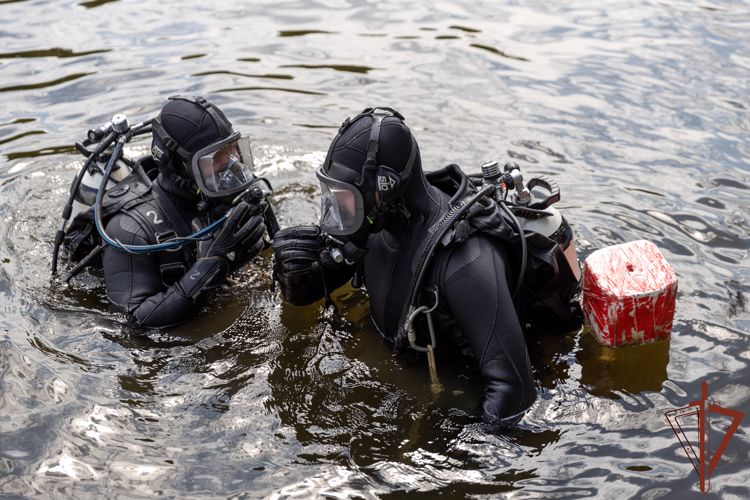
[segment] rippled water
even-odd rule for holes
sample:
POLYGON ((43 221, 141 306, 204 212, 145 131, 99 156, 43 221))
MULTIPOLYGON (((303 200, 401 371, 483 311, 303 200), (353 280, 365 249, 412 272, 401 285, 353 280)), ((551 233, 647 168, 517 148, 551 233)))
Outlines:
MULTIPOLYGON (((750 9, 745 2, 612 1, 536 2, 414 2, 342 0, 251 2, 44 1, 0 0, 0 495, 42 497, 400 497, 405 494, 489 497, 683 497, 697 492, 697 478, 662 415, 699 397, 701 381, 709 380, 712 395, 724 406, 750 411, 749 343, 750 151, 750 9), (238 128, 252 135, 259 168, 273 180, 281 225, 316 222, 318 190, 313 173, 340 121, 370 104, 389 104, 404 113, 418 140, 428 169, 456 161, 472 172, 485 160, 515 158, 527 172, 552 174, 561 185, 565 212, 574 225, 583 256, 606 245, 644 238, 659 244, 679 276, 678 308, 671 342, 612 351, 598 346, 587 331, 528 339, 541 397, 515 431, 495 433, 471 416, 482 385, 469 360, 437 358, 445 392, 433 398, 425 364, 393 357, 370 323, 366 296, 349 289, 336 296, 340 312, 282 305, 270 279, 270 255, 261 256, 239 285, 213 299, 202 317, 172 332, 143 335, 109 311, 95 272, 67 287, 49 281, 50 244, 77 158, 72 143, 119 111, 136 121, 147 118, 173 93, 203 93, 220 105, 238 128)), ((716 468, 711 489, 726 497, 749 498, 748 425, 745 421, 716 468)))

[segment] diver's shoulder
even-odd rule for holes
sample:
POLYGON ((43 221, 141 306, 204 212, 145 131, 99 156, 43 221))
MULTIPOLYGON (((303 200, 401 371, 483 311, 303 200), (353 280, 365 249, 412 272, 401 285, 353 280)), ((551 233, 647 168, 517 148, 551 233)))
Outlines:
POLYGON ((124 236, 136 236, 140 237, 145 241, 149 240, 152 232, 146 227, 141 219, 136 214, 126 211, 120 211, 112 216, 106 223, 106 231, 113 239, 118 239, 124 236))

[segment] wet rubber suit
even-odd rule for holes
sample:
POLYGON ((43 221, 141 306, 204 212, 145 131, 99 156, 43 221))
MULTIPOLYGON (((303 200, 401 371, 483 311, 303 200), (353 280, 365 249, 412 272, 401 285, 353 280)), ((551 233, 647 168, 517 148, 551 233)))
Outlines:
MULTIPOLYGON (((439 291, 439 306, 434 315, 439 345, 446 346, 451 339, 471 349, 485 383, 485 391, 480 404, 482 416, 492 421, 513 421, 533 403, 536 394, 524 337, 509 291, 510 260, 498 242, 476 232, 463 243, 442 249, 432 266, 425 288, 436 285, 439 291)), ((372 316, 378 329, 387 339, 395 340, 402 311, 407 300, 409 280, 415 271, 418 251, 431 226, 443 216, 448 208, 449 195, 429 184, 423 172, 417 148, 415 161, 402 181, 400 206, 381 216, 370 230, 363 246, 368 250, 363 258, 364 284, 369 295, 372 316)), ((283 230, 275 236, 276 276, 286 300, 302 305, 322 296, 312 291, 322 281, 309 269, 323 245, 317 226, 302 226, 283 230)), ((358 169, 365 161, 371 120, 366 117, 356 120, 334 140, 329 155, 331 161, 358 169)), ((411 134, 403 122, 392 116, 382 120, 377 161, 399 172, 410 155, 411 134)), ((324 261, 325 288, 331 290, 344 283, 353 274, 350 266, 348 276, 324 261)))
MULTIPOLYGON (((110 246, 106 246, 102 259, 108 299, 126 310, 141 326, 159 328, 171 326, 184 322, 197 312, 196 302, 207 292, 223 284, 227 274, 247 262, 263 248, 264 223, 260 215, 249 216, 249 204, 241 202, 234 207, 222 227, 196 244, 192 242, 178 250, 136 254, 110 246)), ((213 213, 212 221, 231 209, 219 190, 209 199, 205 190, 198 190, 195 172, 190 169, 191 157, 212 148, 215 143, 219 147, 239 134, 234 132, 223 113, 203 98, 175 96, 170 99, 154 122, 152 149, 153 156, 138 161, 156 164, 159 173, 147 194, 143 198, 147 201, 118 211, 106 224, 106 231, 112 239, 126 245, 146 245, 161 242, 159 235, 186 236, 207 226, 210 221, 207 213, 213 213), (199 202, 203 204, 204 210, 198 211, 199 202)), ((238 184, 229 195, 230 201, 243 186, 238 184)))
MULTIPOLYGON (((143 327, 164 327, 180 323, 190 317, 194 304, 193 299, 179 282, 165 284, 162 277, 160 256, 156 253, 146 254, 130 254, 109 246, 104 249, 103 266, 108 299, 113 303, 123 307, 143 327)), ((155 220, 166 221, 180 237, 190 234, 190 222, 199 215, 195 206, 201 199, 190 181, 168 171, 162 171, 153 183, 151 197, 153 201, 144 205, 147 209, 136 212, 122 211, 113 216, 106 225, 107 234, 125 244, 142 245, 154 243, 154 232, 144 227, 143 222, 144 216, 149 223, 155 220), (167 197, 177 210, 169 216, 157 200, 167 197), (157 198, 153 196, 153 191, 157 192, 157 198)), ((192 243, 178 253, 186 271, 196 262, 196 246, 192 243)))
MULTIPOLYGON (((478 232, 461 244, 450 247, 439 254, 426 283, 426 290, 436 285, 439 293, 439 308, 433 313, 434 323, 439 333, 438 344, 453 340, 460 345, 468 344, 485 382, 485 392, 480 404, 484 414, 491 418, 509 419, 527 409, 536 397, 531 367, 522 331, 509 290, 511 265, 506 252, 497 242, 478 232)), ((415 165, 418 169, 417 181, 410 184, 404 200, 411 217, 393 213, 383 231, 370 236, 367 243, 368 251, 364 259, 364 279, 370 298, 372 316, 381 333, 391 338, 396 331, 417 257, 416 253, 430 226, 436 222, 447 209, 448 196, 427 183, 421 171, 421 165, 415 165)), ((425 300, 432 304, 429 291, 424 291, 425 300)))

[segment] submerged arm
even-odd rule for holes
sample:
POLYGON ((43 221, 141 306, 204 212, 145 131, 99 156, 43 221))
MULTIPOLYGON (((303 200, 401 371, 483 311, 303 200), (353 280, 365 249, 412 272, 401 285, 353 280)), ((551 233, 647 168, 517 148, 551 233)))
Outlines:
POLYGON ((453 251, 448 260, 442 280, 441 292, 447 301, 451 313, 463 335, 467 339, 485 382, 485 390, 480 405, 484 416, 492 420, 514 420, 533 403, 536 395, 530 363, 521 327, 510 294, 506 272, 509 260, 504 251, 482 236, 471 238, 453 251))
MULTIPOLYGON (((108 297, 110 301, 126 310, 141 327, 160 328, 176 325, 189 319, 196 311, 195 303, 204 291, 218 287, 224 279, 227 271, 227 263, 219 258, 201 259, 192 266, 178 282, 168 288, 163 284, 157 254, 130 254, 108 246, 104 251, 103 264, 108 297)), ((113 237, 125 244, 142 245, 149 243, 142 230, 132 218, 124 214, 119 214, 111 219, 107 226, 107 232, 113 237)))

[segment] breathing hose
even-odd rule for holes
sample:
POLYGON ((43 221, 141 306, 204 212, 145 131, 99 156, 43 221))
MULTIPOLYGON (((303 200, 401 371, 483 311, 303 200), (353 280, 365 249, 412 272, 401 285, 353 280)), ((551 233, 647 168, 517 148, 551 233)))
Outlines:
POLYGON ((129 253, 140 254, 145 254, 160 251, 180 248, 188 242, 196 240, 209 233, 225 222, 227 215, 223 216, 209 225, 205 228, 187 237, 178 237, 164 243, 148 245, 132 245, 124 244, 112 238, 107 234, 102 221, 102 205, 105 189, 114 168, 114 166, 125 144, 131 137, 131 133, 124 133, 117 141, 113 153, 108 162, 104 172, 101 184, 97 192, 96 200, 94 206, 94 220, 97 231, 104 242, 113 247, 129 253))
POLYGON ((500 200, 498 204, 501 208, 509 217, 518 231, 521 245, 521 264, 519 270, 519 274, 514 288, 513 297, 513 301, 516 301, 524 280, 527 263, 527 246, 526 237, 523 228, 517 218, 507 206, 504 201, 500 200))
POLYGON ((116 132, 110 132, 107 136, 95 149, 88 157, 71 185, 68 200, 63 210, 61 224, 55 236, 52 261, 52 268, 51 272, 54 277, 57 273, 57 268, 59 257, 59 251, 63 240, 66 227, 72 213, 72 209, 76 194, 80 188, 83 179, 87 171, 91 165, 100 154, 116 140, 117 136, 116 132))

